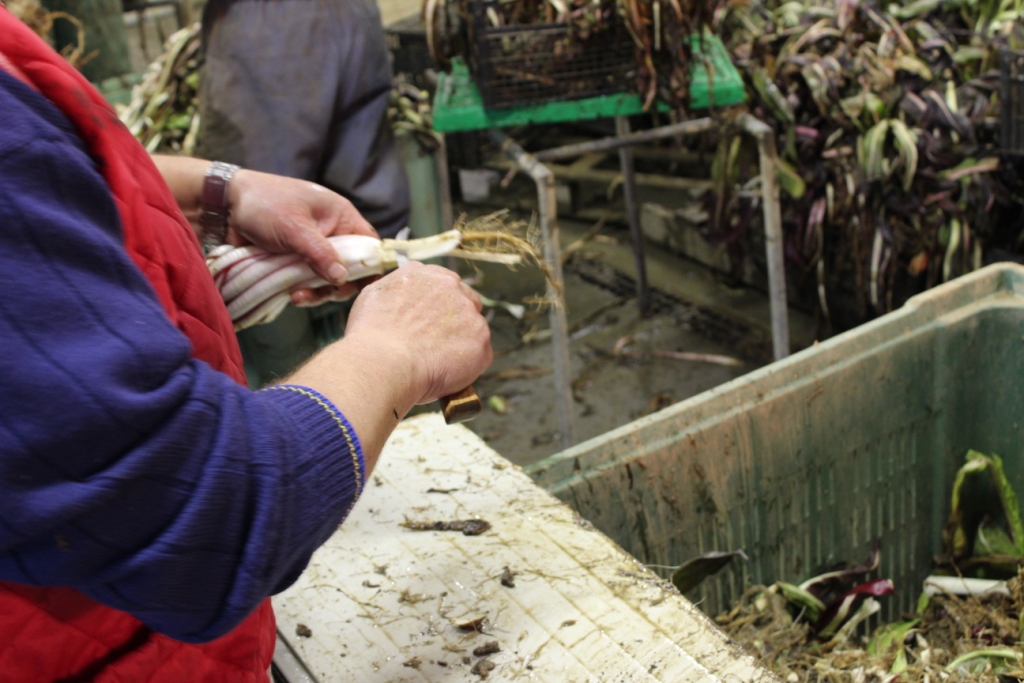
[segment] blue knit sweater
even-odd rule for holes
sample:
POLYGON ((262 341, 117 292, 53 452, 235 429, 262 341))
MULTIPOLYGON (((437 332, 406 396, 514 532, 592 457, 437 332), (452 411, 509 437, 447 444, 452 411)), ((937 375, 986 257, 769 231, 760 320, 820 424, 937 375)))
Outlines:
POLYGON ((118 215, 108 188, 66 117, 40 95, 0 69, 0 580, 37 585, 74 587, 106 605, 131 613, 156 630, 188 642, 206 641, 229 631, 266 597, 289 586, 346 515, 362 487, 365 470, 358 439, 342 414, 325 398, 308 389, 285 385, 254 393, 190 356, 190 341, 168 321, 152 289, 122 247, 118 215))

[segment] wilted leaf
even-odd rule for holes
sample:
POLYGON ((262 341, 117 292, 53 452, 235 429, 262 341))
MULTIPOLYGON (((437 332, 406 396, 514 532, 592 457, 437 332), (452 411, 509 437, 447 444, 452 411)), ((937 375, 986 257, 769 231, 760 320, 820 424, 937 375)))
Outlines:
POLYGON ((965 463, 956 474, 951 499, 951 512, 943 535, 947 552, 954 561, 968 557, 971 553, 997 556, 1024 557, 1024 528, 1017 496, 1005 473, 1001 458, 995 454, 990 456, 971 450, 967 454, 965 463), (963 492, 968 479, 987 471, 996 490, 1003 519, 985 524, 983 515, 976 511, 965 509, 966 502, 963 492))
POLYGON ((928 263, 928 253, 923 251, 917 254, 913 257, 908 265, 908 273, 912 276, 916 277, 926 270, 928 263))
POLYGON ((962 668, 966 669, 964 673, 979 673, 984 669, 984 665, 990 663, 995 667, 1001 664, 1005 664, 1007 660, 1021 660, 1024 655, 1021 651, 1010 648, 989 648, 977 650, 963 654, 957 657, 944 668, 948 672, 952 672, 962 668), (981 659, 982 669, 976 671, 973 667, 967 665, 981 659))
POLYGON ((672 574, 671 581, 681 593, 686 593, 699 585, 704 579, 717 573, 728 564, 737 556, 747 562, 748 558, 742 550, 737 550, 729 552, 721 551, 710 552, 688 561, 676 568, 672 574))
POLYGON ((864 562, 852 567, 845 567, 818 575, 807 580, 800 584, 800 588, 823 600, 830 594, 844 593, 857 582, 861 580, 880 566, 881 558, 881 549, 880 542, 877 538, 873 543, 870 553, 864 562))
POLYGON ((999 159, 996 157, 987 158, 978 161, 972 158, 967 159, 956 167, 944 171, 938 174, 941 179, 954 181, 975 173, 982 173, 996 171, 999 167, 999 159))

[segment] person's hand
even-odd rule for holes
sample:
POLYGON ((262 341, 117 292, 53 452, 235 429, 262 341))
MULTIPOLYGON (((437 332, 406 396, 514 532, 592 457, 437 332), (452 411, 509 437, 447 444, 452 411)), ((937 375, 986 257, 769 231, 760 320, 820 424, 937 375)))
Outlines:
POLYGON ((311 306, 330 300, 344 300, 356 294, 359 286, 346 282, 347 272, 326 237, 345 234, 358 234, 376 237, 377 233, 347 199, 328 189, 310 182, 243 169, 230 182, 228 198, 230 210, 227 241, 236 246, 252 244, 275 253, 297 253, 307 261, 315 273, 332 284, 316 290, 302 289, 291 293, 292 304, 299 306, 311 306))
POLYGON ((381 362, 403 364, 402 373, 409 380, 414 403, 427 403, 469 386, 490 364, 493 358, 489 326, 480 312, 482 308, 479 296, 452 271, 438 266, 411 262, 366 287, 356 300, 349 314, 345 338, 350 343, 364 343, 377 348, 381 362))

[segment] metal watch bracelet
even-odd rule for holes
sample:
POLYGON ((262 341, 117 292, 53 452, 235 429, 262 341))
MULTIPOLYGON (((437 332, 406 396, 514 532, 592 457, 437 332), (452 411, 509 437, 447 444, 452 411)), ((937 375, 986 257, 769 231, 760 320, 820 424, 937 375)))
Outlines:
POLYGON ((224 243, 228 226, 229 208, 227 198, 230 182, 240 167, 236 165, 215 161, 211 165, 205 175, 201 192, 199 221, 202 228, 202 243, 205 249, 209 249, 224 243))

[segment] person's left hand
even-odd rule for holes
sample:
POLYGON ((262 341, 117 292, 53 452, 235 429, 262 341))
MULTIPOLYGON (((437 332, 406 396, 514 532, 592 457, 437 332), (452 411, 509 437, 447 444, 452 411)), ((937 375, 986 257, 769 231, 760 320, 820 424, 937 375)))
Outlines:
POLYGON ((243 169, 238 171, 229 186, 228 199, 230 211, 228 226, 227 242, 236 246, 252 244, 275 253, 296 253, 303 256, 315 273, 332 284, 315 290, 308 289, 296 290, 290 296, 295 306, 311 306, 330 300, 345 300, 355 295, 360 287, 347 281, 347 272, 327 238, 334 235, 357 234, 378 237, 377 233, 348 200, 327 188, 310 182, 243 169))

